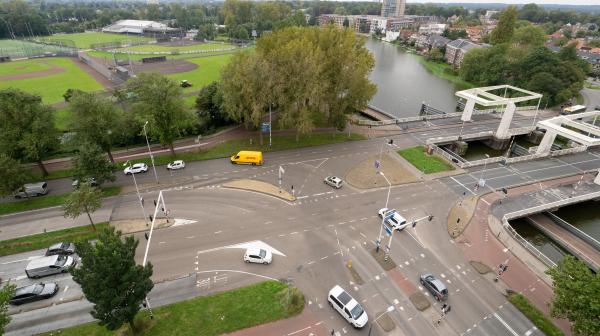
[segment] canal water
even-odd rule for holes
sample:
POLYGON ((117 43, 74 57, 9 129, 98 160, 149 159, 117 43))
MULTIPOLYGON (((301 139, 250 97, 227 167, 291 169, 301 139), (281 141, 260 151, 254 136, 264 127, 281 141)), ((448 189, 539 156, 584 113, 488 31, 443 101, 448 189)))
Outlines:
POLYGON ((375 66, 369 79, 377 85, 377 92, 369 104, 399 117, 406 117, 417 116, 420 110, 422 102, 441 110, 453 112, 456 106, 455 87, 451 82, 437 77, 431 73, 422 65, 414 54, 408 53, 395 45, 371 38, 367 38, 365 47, 373 54, 375 61, 375 66))

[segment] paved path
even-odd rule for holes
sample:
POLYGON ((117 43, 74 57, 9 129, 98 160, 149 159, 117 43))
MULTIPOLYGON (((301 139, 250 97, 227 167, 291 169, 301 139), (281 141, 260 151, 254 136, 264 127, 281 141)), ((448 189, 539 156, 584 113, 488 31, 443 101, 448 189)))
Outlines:
POLYGON ((536 227, 551 239, 557 242, 571 253, 577 256, 577 258, 584 260, 594 269, 598 270, 600 266, 600 252, 595 249, 585 242, 554 222, 551 218, 542 214, 538 214, 529 216, 528 220, 532 222, 536 227))

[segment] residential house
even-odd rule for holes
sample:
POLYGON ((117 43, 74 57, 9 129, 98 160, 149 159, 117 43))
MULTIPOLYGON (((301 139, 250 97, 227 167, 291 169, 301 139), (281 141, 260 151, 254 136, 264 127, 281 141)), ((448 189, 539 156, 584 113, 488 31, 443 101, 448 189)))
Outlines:
POLYGON ((483 32, 481 27, 474 26, 476 27, 467 27, 466 30, 469 40, 470 40, 477 43, 481 41, 483 32))
POLYGON ((455 68, 459 68, 467 52, 472 49, 487 47, 487 46, 477 44, 465 39, 458 39, 450 42, 446 45, 445 60, 455 68))
POLYGON ((451 40, 439 35, 428 35, 430 36, 423 35, 419 35, 415 43, 416 47, 424 51, 428 51, 433 48, 443 49, 451 40))
POLYGON ((429 24, 421 25, 419 28, 419 34, 424 35, 430 35, 434 34, 438 35, 442 35, 447 26, 446 24, 442 24, 432 23, 433 24, 429 24))

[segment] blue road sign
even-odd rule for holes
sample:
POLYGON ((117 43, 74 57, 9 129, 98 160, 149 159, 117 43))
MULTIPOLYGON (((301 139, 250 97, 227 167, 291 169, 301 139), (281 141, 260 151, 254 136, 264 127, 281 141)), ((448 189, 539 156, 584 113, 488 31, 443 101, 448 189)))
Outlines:
POLYGON ((391 228, 384 224, 385 225, 383 225, 387 236, 391 236, 392 234, 392 228, 391 228))
POLYGON ((261 131, 264 133, 268 133, 270 131, 270 127, 271 127, 270 123, 262 123, 261 127, 261 131))

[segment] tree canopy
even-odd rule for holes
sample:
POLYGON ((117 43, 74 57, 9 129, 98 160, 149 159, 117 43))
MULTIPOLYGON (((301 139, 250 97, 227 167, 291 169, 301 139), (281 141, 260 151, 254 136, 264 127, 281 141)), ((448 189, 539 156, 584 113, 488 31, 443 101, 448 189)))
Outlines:
POLYGON ((17 287, 13 284, 8 283, 0 289, 0 335, 2 335, 5 327, 9 323, 11 319, 8 311, 9 301, 13 295, 16 288, 17 287))
POLYGON ((51 107, 42 104, 41 97, 17 89, 9 88, 0 91, 0 133, 0 151, 19 161, 25 161, 36 162, 44 175, 48 174, 42 160, 48 156, 59 144, 58 133, 55 127, 53 111, 51 107))
POLYGON ((153 272, 152 266, 149 262, 146 266, 136 264, 134 257, 139 241, 132 235, 121 237, 121 233, 111 226, 100 232, 97 242, 93 244, 88 241, 80 241, 75 243, 78 254, 81 258, 81 267, 71 269, 74 281, 81 285, 82 290, 87 300, 94 304, 91 315, 99 320, 99 324, 104 326, 109 330, 116 330, 124 323, 129 323, 133 330, 133 321, 147 295, 153 287, 153 283, 150 278, 153 272))
POLYGON ((64 217, 72 218, 74 219, 85 213, 87 215, 91 225, 95 229, 94 223, 90 215, 101 207, 102 192, 97 188, 92 186, 85 181, 80 181, 79 187, 68 195, 63 205, 64 217))
POLYGON ((566 256, 557 267, 548 270, 546 273, 552 277, 553 283, 554 297, 551 306, 551 313, 553 317, 566 318, 571 322, 574 334, 580 336, 592 336, 600 334, 600 295, 600 275, 592 273, 585 263, 576 259, 572 256, 566 256))
POLYGON ((491 32, 490 39, 490 44, 499 44, 508 42, 512 39, 515 27, 516 20, 518 15, 517 10, 515 6, 510 6, 502 12, 496 28, 491 32))
POLYGON ((106 159, 99 146, 94 143, 84 142, 78 147, 77 153, 73 157, 74 164, 73 167, 73 176, 81 182, 85 181, 88 178, 95 178, 96 182, 100 185, 107 181, 115 181, 115 176, 114 171, 115 165, 106 159))
POLYGON ((345 127, 347 115, 357 109, 363 108, 375 93, 377 87, 369 81, 368 76, 374 65, 373 57, 364 47, 364 40, 348 29, 343 30, 330 26, 325 28, 294 27, 283 29, 261 37, 254 52, 240 53, 234 56, 222 73, 223 108, 231 119, 253 127, 258 127, 270 105, 276 109, 279 122, 282 127, 296 128, 298 134, 305 134, 313 130, 317 121, 342 129, 345 127))
POLYGON ((23 169, 19 163, 19 162, 13 159, 2 153, 0 153, 0 197, 8 196, 20 188, 28 181, 29 177, 28 171, 23 169))

